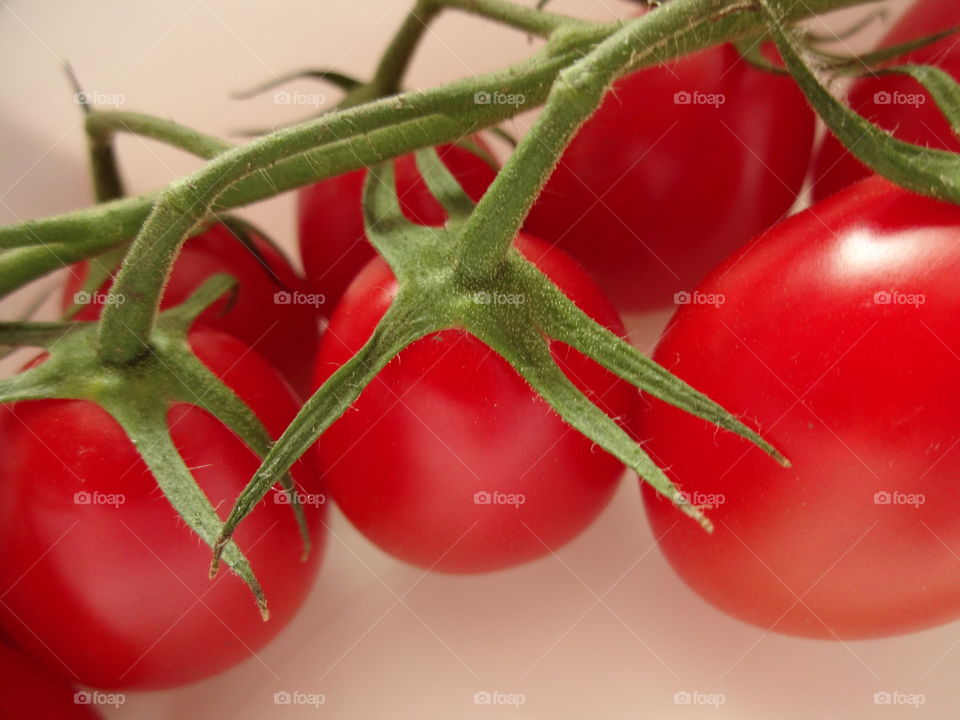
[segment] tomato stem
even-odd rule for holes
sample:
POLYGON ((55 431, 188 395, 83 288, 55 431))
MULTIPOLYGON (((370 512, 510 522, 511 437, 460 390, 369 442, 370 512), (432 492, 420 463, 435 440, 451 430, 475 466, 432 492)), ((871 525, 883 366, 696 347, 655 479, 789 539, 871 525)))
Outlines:
MULTIPOLYGON (((817 76, 797 33, 787 26, 786 0, 755 0, 768 22, 771 35, 785 64, 811 104, 833 133, 857 159, 879 174, 910 190, 953 203, 960 203, 960 155, 949 151, 920 146, 897 139, 836 99, 817 76)), ((960 86, 948 74, 937 68, 923 67, 915 71, 911 66, 902 66, 898 71, 910 74, 928 90, 956 130, 960 120, 956 109, 960 104, 960 86)))
POLYGON ((403 78, 418 45, 429 25, 440 9, 437 3, 430 0, 417 0, 383 54, 377 67, 371 84, 376 88, 379 96, 389 96, 400 92, 403 78))
POLYGON ((137 112, 96 110, 90 113, 86 119, 86 130, 93 144, 99 146, 110 146, 114 135, 120 131, 157 140, 178 148, 204 159, 210 159, 235 146, 228 142, 172 121, 137 112))
MULTIPOLYGON (((226 190, 218 201, 219 210, 237 207, 424 147, 449 142, 541 105, 558 73, 606 34, 613 33, 619 24, 597 26, 593 33, 560 33, 584 43, 584 47, 552 45, 532 58, 501 71, 459 81, 432 90, 406 93, 391 99, 397 114, 367 136, 360 130, 344 132, 338 143, 324 144, 318 141, 305 151, 303 146, 291 147, 286 159, 263 168, 226 190), (524 94, 526 102, 523 106, 473 104, 474 95, 493 86, 508 94, 524 94), (427 117, 440 112, 441 117, 427 117)), ((0 254, 0 296, 59 267, 97 254, 134 236, 159 196, 153 193, 43 219, 0 227, 0 249, 18 248, 17 252, 0 254)), ((664 61, 764 31, 765 27, 758 13, 740 12, 697 26, 694 31, 673 39, 659 58, 647 57, 638 67, 664 61)), ((790 20, 873 0, 811 0, 792 9, 790 20)), ((295 128, 285 128, 257 140, 286 145, 290 140, 289 132, 299 129, 308 134, 316 132, 318 120, 311 120, 295 128)), ((367 115, 379 112, 385 100, 351 109, 348 118, 368 126, 367 115)), ((252 160, 259 146, 241 159, 252 160)))

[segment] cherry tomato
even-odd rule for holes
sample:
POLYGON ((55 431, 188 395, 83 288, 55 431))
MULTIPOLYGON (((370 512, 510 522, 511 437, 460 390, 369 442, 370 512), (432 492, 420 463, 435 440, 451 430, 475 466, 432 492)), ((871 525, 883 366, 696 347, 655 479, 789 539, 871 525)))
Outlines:
MULTIPOLYGON (((236 539, 262 584, 273 618, 264 623, 248 587, 236 576, 224 570, 212 582, 208 577, 211 551, 180 519, 160 492, 154 478, 117 422, 99 406, 80 400, 41 400, 16 403, 0 410, 0 542, 4 549, 0 577, 4 595, 0 620, 19 645, 57 671, 86 685, 103 688, 160 688, 191 682, 216 673, 249 657, 283 629, 301 603, 316 574, 323 543, 319 530, 324 515, 311 454, 294 471, 314 539, 314 550, 306 562, 301 561, 302 543, 292 510, 273 491, 238 528, 236 539)), ((196 406, 180 404, 172 407, 167 415, 173 442, 212 503, 224 517, 260 463, 257 457, 221 422, 196 406)), ((277 437, 297 411, 297 401, 275 370, 256 352, 234 337, 202 327, 189 333, 194 353, 254 410, 273 437, 277 437)))
MULTIPOLYGON (((500 356, 467 332, 451 328, 413 343, 387 365, 346 413, 319 438, 319 454, 332 495, 346 515, 368 538, 388 553, 421 567, 450 572, 479 572, 502 568, 538 558, 579 534, 607 504, 624 466, 567 425, 500 356)), ((398 287, 390 268, 379 257, 370 262, 348 288, 332 319, 318 358, 316 381, 318 386, 361 347, 391 303, 398 287)), ((575 261, 541 241, 521 234, 516 247, 592 317, 621 335, 624 330, 613 307, 575 261)), ((564 344, 553 343, 554 357, 570 378, 609 414, 626 422, 635 409, 635 390, 564 344)))
POLYGON ((45 720, 97 720, 99 716, 88 702, 89 695, 83 691, 78 691, 66 684, 59 678, 52 675, 41 665, 31 658, 6 645, 0 644, 0 720, 21 720, 25 718, 41 718, 45 720))
POLYGON ((757 70, 742 59, 736 49, 727 44, 664 65, 639 71, 618 81, 595 115, 579 130, 536 203, 525 226, 528 231, 557 245, 582 263, 621 310, 635 310, 669 304, 677 291, 689 291, 711 268, 735 248, 778 220, 791 208, 807 171, 814 130, 814 116, 792 79, 757 70))
MULTIPOLYGON (((308 390, 313 361, 319 341, 319 313, 317 305, 310 305, 311 294, 306 292, 304 284, 285 257, 264 240, 254 236, 255 247, 261 258, 245 248, 226 226, 216 225, 186 242, 174 265, 161 305, 164 309, 183 302, 208 278, 217 273, 228 273, 238 280, 238 290, 232 299, 224 298, 207 309, 201 317, 205 324, 233 335, 259 351, 282 373, 301 394, 308 390)), ((81 263, 67 278, 63 299, 64 310, 70 306, 82 286, 87 264, 81 263)), ((75 318, 81 320, 92 320, 98 317, 104 302, 110 300, 108 281, 75 318)))
POLYGON ((793 462, 786 470, 751 445, 653 399, 639 428, 649 450, 694 504, 708 504, 716 530, 710 535, 681 517, 671 504, 644 488, 645 505, 662 550, 683 579, 707 600, 736 617, 774 631, 823 638, 882 636, 932 626, 960 617, 960 494, 956 490, 960 459, 956 399, 960 394, 960 291, 960 207, 912 195, 874 176, 783 222, 719 266, 675 316, 654 353, 658 362, 752 424, 793 462))
MULTIPOLYGON (((305 187, 298 192, 299 243, 307 280, 315 292, 325 296, 327 307, 334 308, 348 285, 376 252, 365 236, 361 199, 367 169, 361 169, 305 187)), ((395 159, 396 186, 403 212, 408 219, 422 225, 440 226, 447 220, 443 209, 431 194, 416 167, 414 156, 410 154, 395 159)), ((459 145, 439 145, 437 152, 443 163, 455 176, 467 194, 475 200, 479 200, 496 175, 494 167, 479 155, 459 145)), ((489 151, 479 138, 473 137, 472 141, 482 153, 489 155, 489 151)))
MULTIPOLYGON (((905 75, 886 75, 859 79, 850 88, 848 102, 851 108, 903 141, 934 148, 960 151, 960 142, 934 101, 919 82, 905 75)), ((835 137, 828 133, 816 155, 813 168, 813 198, 819 200, 868 175, 872 172, 851 155, 835 137)), ((888 34, 880 45, 890 46, 921 38, 960 24, 960 4, 953 0, 918 0, 888 34)), ((954 35, 913 51, 895 63, 929 64, 937 66, 960 81, 960 48, 954 35)))

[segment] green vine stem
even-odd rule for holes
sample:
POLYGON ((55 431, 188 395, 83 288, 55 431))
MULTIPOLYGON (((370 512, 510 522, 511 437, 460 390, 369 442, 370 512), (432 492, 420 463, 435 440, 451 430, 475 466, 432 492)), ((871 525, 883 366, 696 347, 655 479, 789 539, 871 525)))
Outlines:
POLYGON ((495 272, 521 226, 529 210, 577 129, 591 116, 614 80, 653 56, 662 59, 662 50, 677 38, 706 23, 717 21, 731 10, 713 0, 689 0, 685 2, 673 2, 629 22, 594 48, 588 55, 562 70, 552 88, 543 111, 528 134, 522 140, 477 206, 464 231, 465 250, 457 271, 464 282, 475 282, 495 272))
MULTIPOLYGON (((87 139, 95 198, 97 202, 104 202, 123 197, 125 193, 113 142, 111 137, 101 138, 95 137, 87 127, 87 139)), ((66 62, 65 70, 75 94, 75 98, 87 118, 94 112, 87 93, 83 91, 79 80, 70 64, 66 62)))
POLYGON ((371 83, 379 96, 388 96, 400 93, 402 80, 414 53, 429 25, 440 9, 436 3, 429 0, 417 0, 382 56, 371 83))
POLYGON ((363 84, 359 79, 331 69, 303 69, 289 72, 254 86, 245 90, 232 93, 231 98, 238 100, 250 99, 262 94, 291 81, 299 79, 309 79, 326 82, 346 92, 356 89, 363 84))
MULTIPOLYGON (((786 24, 786 0, 755 0, 768 20, 770 32, 787 67, 811 104, 829 128, 857 159, 875 171, 907 189, 954 203, 960 203, 960 156, 952 152, 915 145, 899 140, 838 101, 820 81, 806 56, 810 53, 802 45, 796 32, 786 24)), ((922 82, 935 98, 946 99, 942 106, 948 109, 948 121, 956 120, 955 108, 960 98, 960 86, 947 74, 935 68, 910 74, 922 82)))
POLYGON ((417 0, 383 55, 379 63, 371 84, 377 97, 400 93, 402 80, 414 53, 430 24, 443 8, 463 10, 541 37, 547 38, 559 27, 570 24, 586 24, 572 18, 532 9, 502 0, 484 0, 477 2, 470 0, 417 0))
MULTIPOLYGON (((446 89, 380 100, 339 112, 330 113, 300 125, 282 130, 220 154, 195 173, 172 183, 162 191, 125 259, 115 283, 115 291, 131 299, 122 306, 107 306, 102 315, 100 357, 106 362, 121 364, 132 361, 145 353, 163 286, 181 244, 209 214, 217 209, 216 200, 232 185, 294 155, 349 137, 364 144, 370 142, 374 133, 387 128, 395 148, 386 154, 391 157, 403 153, 396 150, 397 143, 412 150, 423 143, 423 136, 398 122, 408 117, 441 122, 447 119, 446 113, 464 112, 464 104, 468 102, 475 108, 492 108, 491 115, 500 114, 503 104, 479 105, 473 102, 475 93, 465 100, 462 93, 446 89)), ((455 82, 451 87, 487 88, 482 78, 455 82)))
POLYGON ((577 19, 538 9, 530 8, 505 0, 426 0, 437 7, 459 9, 543 38, 549 37, 553 32, 564 26, 575 24, 580 25, 585 23, 577 19))
POLYGON ((123 132, 150 138, 178 148, 204 159, 210 159, 234 146, 229 142, 168 120, 144 114, 124 111, 93 111, 86 117, 86 131, 95 147, 104 147, 111 146, 116 133, 123 132))
MULTIPOLYGON (((446 87, 466 110, 441 114, 444 108, 434 105, 433 92, 411 93, 377 102, 381 108, 390 103, 398 115, 408 114, 415 119, 404 122, 383 121, 384 127, 365 134, 346 131, 344 139, 318 147, 275 164, 229 188, 210 210, 216 212, 275 196, 279 193, 416 150, 425 144, 425 137, 440 142, 457 142, 480 129, 498 123, 514 114, 513 106, 502 104, 474 105, 474 94, 490 86, 491 76, 510 92, 520 93, 533 100, 544 98, 555 75, 569 58, 553 57, 535 68, 514 78, 504 73, 461 81, 446 87)), ((59 216, 0 228, 0 249, 15 248, 0 255, 0 297, 23 285, 64 265, 96 255, 127 240, 136 234, 157 201, 158 194, 145 194, 137 197, 119 200, 59 216)), ((317 124, 331 117, 341 118, 341 125, 351 125, 357 113, 365 113, 369 105, 316 119, 296 128, 280 131, 254 142, 273 145, 282 156, 285 133, 299 132, 305 135, 303 142, 312 145, 309 140, 317 124)), ((242 170, 247 157, 242 153, 237 159, 242 170)), ((182 181, 187 187, 195 179, 196 173, 182 181)))
POLYGON ((58 341, 77 328, 77 322, 49 322, 21 321, 19 322, 6 322, 0 323, 0 347, 28 346, 39 347, 46 347, 53 343, 58 341))
MULTIPOLYGON (((421 117, 418 121, 399 122, 400 116, 393 118, 399 129, 383 127, 384 132, 357 137, 352 133, 345 134, 338 143, 317 148, 265 170, 263 177, 247 178, 224 193, 218 209, 227 209, 254 202, 325 178, 382 161, 424 146, 450 142, 542 104, 557 73, 597 40, 597 31, 579 35, 571 31, 535 56, 503 71, 451 83, 439 89, 407 93, 383 102, 394 102, 398 111, 416 103, 423 113, 446 113, 440 118, 421 117), (505 93, 525 95, 526 105, 473 105, 474 93, 492 88, 499 88, 505 93), (439 94, 458 101, 459 112, 440 101, 431 106, 439 94), (415 143, 408 137, 412 133, 419 133, 415 143), (574 40, 586 44, 579 48, 574 40), (406 132, 406 140, 397 138, 406 132)), ((0 254, 0 295, 60 266, 59 256, 69 263, 97 254, 136 234, 158 196, 150 194, 35 221, 0 227, 0 250, 46 244, 51 252, 21 252, 0 254)), ((647 58, 639 67, 670 59, 726 42, 757 34, 766 29, 761 16, 754 12, 740 12, 697 26, 696 31, 671 40, 658 58, 647 58)), ((792 21, 834 9, 876 1, 872 0, 812 0, 792 8, 789 17, 792 21)), ((266 142, 284 144, 286 128, 261 139, 266 142)), ((369 105, 351 109, 355 119, 369 111, 369 105)), ((608 35, 616 28, 604 25, 602 31, 608 35)), ((486 0, 475 0, 478 7, 486 6, 486 0)), ((717 0, 712 5, 733 5, 717 0)))

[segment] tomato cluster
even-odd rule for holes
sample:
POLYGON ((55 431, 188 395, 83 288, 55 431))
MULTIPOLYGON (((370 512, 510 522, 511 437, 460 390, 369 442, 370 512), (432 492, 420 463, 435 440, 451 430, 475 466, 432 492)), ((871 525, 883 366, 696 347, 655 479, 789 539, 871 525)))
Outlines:
MULTIPOLYGON (((954 399, 960 392, 957 276, 960 272, 960 209, 898 188, 868 172, 829 136, 812 162, 816 206, 784 220, 810 171, 815 118, 794 80, 749 64, 735 47, 725 45, 624 77, 572 140, 513 246, 598 324, 624 337, 619 311, 681 303, 656 350, 656 361, 751 424, 793 462, 784 471, 756 447, 660 400, 650 398, 568 345, 551 341, 551 354, 570 382, 641 441, 691 503, 707 508, 716 530, 707 535, 647 484, 642 488, 647 514, 668 560, 693 589, 730 614, 768 629, 814 637, 861 637, 910 631, 960 617, 960 498, 951 488, 960 471, 954 399)), ((209 551, 167 504, 138 449, 111 414, 89 400, 34 399, 0 407, 0 541, 6 557, 0 565, 0 628, 21 650, 0 646, 0 664, 14 707, 31 693, 43 695, 53 718, 90 716, 48 672, 98 688, 158 688, 191 682, 226 669, 269 641, 296 612, 320 567, 327 492, 357 529, 385 552, 422 568, 454 573, 487 572, 540 558, 577 536, 611 499, 624 465, 567 425, 502 356, 464 329, 453 327, 418 339, 392 359, 291 471, 315 548, 304 562, 296 518, 276 487, 240 525, 235 538, 270 599, 273 620, 264 624, 239 576, 208 577, 209 551)), ((274 440, 282 434, 311 390, 316 390, 362 348, 397 296, 399 282, 367 238, 361 199, 367 168, 314 184, 298 192, 299 242, 305 276, 253 230, 243 243, 229 224, 215 224, 185 243, 163 293, 163 308, 179 306, 213 274, 233 275, 237 289, 202 312, 188 335, 193 353, 254 412, 274 440)), ((169 437, 201 489, 224 519, 261 459, 198 400, 168 411, 169 437)), ((886 75, 858 81, 850 91, 851 106, 908 141, 960 150, 947 122, 915 80, 886 75)), ((480 138, 435 148, 441 160, 469 197, 479 200, 497 175, 492 153, 480 138)), ((409 155, 392 160, 401 210, 413 224, 442 227, 449 219, 409 155)), ((885 39, 892 45, 960 22, 954 0, 923 0, 885 39)), ((87 264, 75 267, 65 283, 63 309, 94 322, 111 296, 112 278, 84 293, 87 264)), ((960 53, 946 40, 912 52, 908 61, 934 63, 960 79, 960 53)))

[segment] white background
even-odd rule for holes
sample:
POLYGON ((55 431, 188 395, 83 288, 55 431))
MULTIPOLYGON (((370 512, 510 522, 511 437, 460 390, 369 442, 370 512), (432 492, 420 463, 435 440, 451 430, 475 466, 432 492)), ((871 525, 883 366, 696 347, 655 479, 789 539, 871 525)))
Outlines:
MULTIPOLYGON (((960 700, 960 623, 899 638, 845 643, 794 639, 767 633, 729 618, 701 601, 674 575, 654 545, 640 505, 636 478, 626 476, 613 503, 590 529, 558 554, 518 569, 476 577, 425 575, 374 550, 334 511, 324 568, 302 614, 259 656, 216 678, 176 691, 127 695, 123 709, 105 715, 130 718, 498 718, 783 718, 955 718, 960 700), (279 690, 324 694, 326 702, 320 708, 275 706, 272 695, 279 690), (926 703, 920 708, 876 706, 875 692, 923 693, 926 703), (474 694, 482 691, 523 694, 521 706, 476 706, 474 694), (676 705, 676 692, 723 694, 720 707, 676 705)), ((36 1, 0 4, 0 222, 12 222, 85 206, 91 200, 80 115, 60 64, 69 59, 87 90, 123 95, 123 108, 154 113, 225 137, 242 128, 269 126, 310 114, 313 108, 274 105, 270 98, 232 102, 227 94, 291 69, 324 65, 366 76, 409 6, 410 0, 230 2, 226 0, 53 3, 36 1)), ((414 65, 410 84, 421 87, 458 76, 490 70, 527 54, 536 46, 523 35, 454 13, 434 25, 414 65)), ((125 174, 134 192, 161 186, 196 166, 196 161, 152 143, 125 136, 119 145, 125 174)), ((251 207, 250 214, 286 246, 294 248, 294 214, 290 196, 251 207)), ((627 14, 630 6, 614 0, 555 1, 553 9, 603 20, 627 14)), ((668 316, 662 313, 629 319, 637 346, 648 351, 668 316)), ((0 305, 3 317, 57 281, 52 277, 0 305)), ((337 98, 333 90, 303 82, 290 88, 337 98)))

